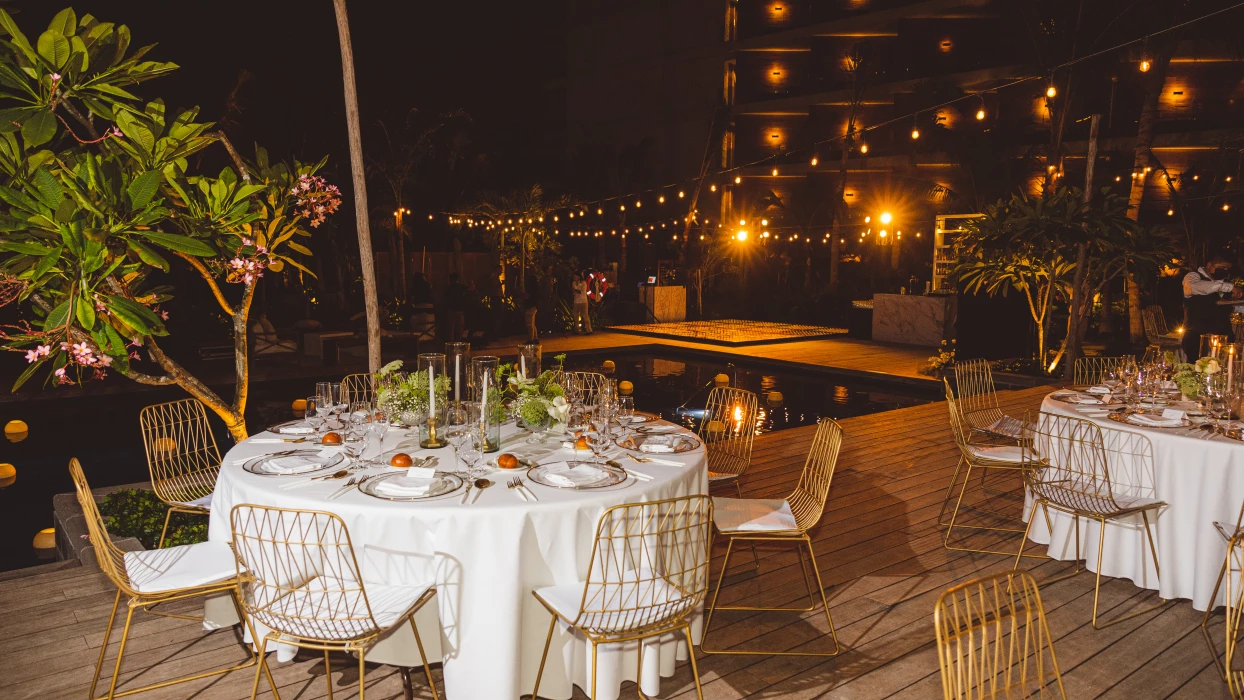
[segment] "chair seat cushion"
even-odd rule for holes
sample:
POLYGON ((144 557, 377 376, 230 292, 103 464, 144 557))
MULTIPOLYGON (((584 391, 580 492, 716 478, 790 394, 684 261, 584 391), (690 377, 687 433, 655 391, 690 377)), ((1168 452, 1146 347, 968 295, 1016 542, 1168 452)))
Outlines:
POLYGON ((200 543, 145 551, 126 552, 124 558, 126 572, 134 589, 142 593, 157 593, 212 584, 232 578, 237 572, 234 553, 226 543, 217 541, 209 541, 200 543))
POLYGON ((586 599, 584 595, 586 581, 542 588, 535 591, 535 595, 565 619, 578 622, 580 627, 599 632, 620 631, 678 617, 690 611, 696 597, 684 593, 664 577, 645 569, 638 572, 628 572, 620 582, 594 583, 588 587, 586 599), (584 608, 590 612, 580 615, 584 608))
MULTIPOLYGON (((307 638, 331 641, 342 641, 361 638, 385 631, 405 621, 418 601, 429 589, 430 585, 404 586, 364 583, 367 606, 358 582, 346 582, 336 578, 317 576, 292 591, 282 591, 256 617, 264 624, 285 633, 307 638), (372 621, 367 618, 368 605, 371 611, 372 621)), ((264 598, 273 597, 273 588, 262 587, 258 589, 264 598)))
POLYGON ((210 511, 214 494, 214 492, 190 501, 178 502, 181 506, 182 505, 206 509, 210 511))
POLYGON ((1021 447, 1017 446, 968 446, 972 453, 977 457, 987 461, 1014 463, 1018 464, 1023 461, 1023 451, 1021 447))
POLYGON ((736 479, 741 475, 736 474, 724 473, 709 471, 708 476, 709 481, 722 481, 736 479))
POLYGON ((742 499, 713 497, 714 506, 713 519, 718 529, 723 532, 768 532, 797 530, 798 526, 789 504, 785 499, 742 499))
POLYGON ((1011 438, 1018 439, 1022 436, 1023 422, 1013 417, 1004 415, 984 428, 985 431, 998 435, 1002 435, 1011 438))

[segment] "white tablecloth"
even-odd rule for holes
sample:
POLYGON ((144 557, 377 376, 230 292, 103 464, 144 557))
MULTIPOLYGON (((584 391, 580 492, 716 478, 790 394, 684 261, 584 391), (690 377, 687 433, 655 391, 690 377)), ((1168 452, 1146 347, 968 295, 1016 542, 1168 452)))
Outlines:
MULTIPOLYGON (((1219 436, 1208 439, 1190 431, 1179 429, 1151 429, 1084 415, 1075 406, 1046 397, 1041 410, 1091 420, 1102 427, 1107 445, 1131 442, 1125 453, 1152 445, 1152 468, 1144 467, 1146 460, 1111 457, 1111 482, 1125 494, 1156 498, 1167 503, 1153 518, 1161 575, 1160 583, 1155 572, 1140 515, 1107 526, 1102 575, 1129 579, 1141 587, 1158 590, 1165 599, 1190 598, 1196 610, 1206 610, 1226 553, 1226 543, 1213 526, 1215 520, 1233 527, 1244 501, 1244 443, 1219 436)), ((1075 548, 1074 518, 1050 509, 1055 531, 1049 555, 1064 560, 1073 559, 1075 548)), ((1081 519, 1081 558, 1086 559, 1090 570, 1096 571, 1099 531, 1093 522, 1081 519)), ((1045 545, 1051 541, 1042 512, 1031 513, 1026 507, 1026 517, 1036 517, 1029 538, 1045 545)), ((1220 590, 1214 605, 1223 605, 1225 591, 1220 590)))
MULTIPOLYGON (((227 541, 231 536, 229 514, 232 506, 243 503, 332 511, 342 517, 350 533, 366 581, 408 585, 435 581, 437 596, 416 619, 430 660, 442 659, 446 695, 452 699, 510 699, 531 692, 551 616, 530 594, 535 589, 585 580, 598 519, 605 509, 614 505, 707 493, 706 461, 703 448, 679 455, 659 455, 685 464, 681 467, 621 460, 627 466, 655 478, 597 490, 560 490, 529 483, 540 502, 526 503, 504 485, 513 472, 499 471, 489 476, 494 483, 474 504, 460 505, 461 495, 422 502, 389 502, 352 491, 332 502, 326 498, 337 486, 328 484, 289 490, 278 488, 294 477, 259 476, 243 471, 239 459, 298 445, 255 444, 251 439, 234 447, 225 458, 215 492, 209 530, 209 539, 227 541)), ((539 690, 542 698, 571 698, 573 682, 586 690, 590 684, 591 650, 585 639, 561 629, 555 634, 539 690)), ((636 681, 635 643, 600 648, 597 698, 616 699, 622 680, 636 681)), ((645 643, 642 688, 650 695, 659 693, 660 676, 673 676, 675 660, 687 658, 685 645, 672 635, 645 643)), ((403 626, 368 652, 368 660, 412 666, 419 663, 409 626, 403 626)), ((512 425, 503 428, 503 451, 529 455, 550 452, 558 445, 552 435, 547 446, 528 446, 512 425)), ((423 455, 414 439, 390 430, 383 447, 423 455)), ((436 451, 440 469, 454 469, 453 451, 448 448, 436 451)), ((558 449, 556 456, 573 459, 572 453, 558 449)), ((270 432, 253 437, 272 439, 270 432)))

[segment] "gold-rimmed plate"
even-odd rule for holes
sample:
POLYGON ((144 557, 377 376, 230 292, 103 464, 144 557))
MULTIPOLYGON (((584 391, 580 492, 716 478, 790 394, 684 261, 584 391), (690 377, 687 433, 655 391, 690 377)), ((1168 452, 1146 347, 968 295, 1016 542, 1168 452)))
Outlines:
POLYGON ((649 435, 641 434, 632 434, 615 438, 615 444, 619 447, 632 451, 654 454, 675 454, 689 452, 700 447, 700 441, 688 434, 671 431, 664 433, 657 433, 649 435), (643 444, 650 439, 664 436, 678 437, 673 450, 669 452, 647 451, 642 449, 643 444))
POLYGON ((1130 420, 1130 416, 1138 414, 1142 415, 1161 416, 1161 411, 1150 411, 1140 410, 1138 411, 1127 410, 1123 411, 1113 411, 1106 415, 1110 420, 1130 426, 1160 430, 1186 429, 1192 427, 1192 423, 1186 418, 1182 418, 1179 425, 1148 425, 1130 420))
POLYGON ((363 483, 359 488, 362 493, 375 498, 389 501, 406 502, 426 500, 438 498, 452 494, 460 490, 465 482, 459 475, 446 472, 437 472, 427 490, 422 493, 414 493, 405 495, 398 493, 385 493, 381 486, 388 481, 406 477, 406 471, 381 474, 363 483))
POLYGON ((568 476, 562 462, 537 465, 527 470, 527 476, 530 481, 551 488, 570 490, 581 490, 605 488, 622 483, 630 477, 624 469, 618 466, 593 462, 569 461, 564 463, 570 469, 580 473, 568 476), (567 481, 549 477, 554 475, 562 475, 567 481))
POLYGON ((337 468, 347 459, 343 451, 326 458, 321 458, 317 449, 294 449, 275 453, 260 455, 247 460, 243 465, 243 469, 250 473, 263 476, 304 476, 320 473, 337 468), (318 462, 317 466, 313 466, 296 471, 278 471, 274 469, 273 461, 278 459, 295 460, 302 460, 309 463, 318 462))

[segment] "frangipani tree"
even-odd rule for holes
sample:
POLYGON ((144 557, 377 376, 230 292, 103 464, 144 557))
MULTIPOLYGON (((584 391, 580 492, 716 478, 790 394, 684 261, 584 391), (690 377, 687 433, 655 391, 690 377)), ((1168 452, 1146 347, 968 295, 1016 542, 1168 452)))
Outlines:
POLYGON ((143 384, 180 386, 221 416, 235 439, 244 439, 249 374, 247 328, 256 283, 266 270, 280 272, 286 264, 310 273, 294 256, 312 252, 297 241, 340 205, 337 190, 313 174, 324 164, 271 165, 260 148, 253 166, 243 162, 221 133, 210 133, 211 124, 196 122, 197 109, 169 116, 162 101, 143 102, 125 88, 172 71, 176 65, 140 60, 152 47, 129 51, 129 30, 66 10, 59 13, 33 46, 4 11, 0 16, 0 174, 0 282, 12 291, 24 321, 2 332, 7 349, 24 352, 29 365, 14 385, 14 392, 42 369, 51 383, 66 384, 103 376, 109 369, 143 384), (159 282, 159 273, 168 272, 173 259, 179 259, 199 274, 223 312, 231 318, 235 351, 236 384, 232 400, 227 402, 163 351, 159 339, 167 335, 167 313, 159 308, 174 291, 159 282), (235 165, 213 176, 191 172, 188 157, 218 142, 225 145, 235 165), (142 350, 159 371, 141 368, 142 350))

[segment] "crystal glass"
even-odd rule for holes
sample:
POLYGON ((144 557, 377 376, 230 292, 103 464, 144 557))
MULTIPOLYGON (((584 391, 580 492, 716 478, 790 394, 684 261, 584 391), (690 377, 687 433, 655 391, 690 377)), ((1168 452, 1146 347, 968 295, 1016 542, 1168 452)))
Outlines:
POLYGON ((355 402, 350 405, 343 417, 346 427, 346 434, 345 441, 351 443, 361 441, 367 432, 371 407, 369 402, 355 402))
POLYGON ((1201 357, 1213 357, 1221 359, 1225 356, 1226 350, 1229 340, 1228 336, 1215 334, 1204 334, 1200 335, 1199 354, 1197 358, 1188 358, 1188 362, 1194 362, 1201 357))
POLYGON ((487 447, 487 436, 479 424, 476 424, 467 428, 467 438, 461 446, 460 454, 461 460, 466 464, 468 477, 472 479, 482 476, 482 470, 477 467, 487 447))
POLYGON ((537 376, 541 373, 542 352, 542 347, 540 343, 525 343, 518 346, 518 354, 517 369, 527 378, 533 378, 537 376))
POLYGON ((454 403, 471 399, 470 389, 471 379, 471 352, 469 343, 461 342, 450 342, 445 344, 446 369, 452 382, 449 395, 454 403))
POLYGON ((368 411, 366 427, 367 442, 374 442, 376 446, 376 457, 369 461, 371 463, 378 463, 377 457, 384 452, 384 439, 390 426, 388 416, 383 410, 372 408, 368 411))
POLYGON ((501 389, 498 385, 496 376, 500 361, 496 356, 479 356, 471 359, 471 372, 473 392, 472 401, 480 405, 477 419, 483 428, 487 443, 484 451, 489 453, 499 451, 501 442, 500 429, 503 421, 503 413, 501 401, 501 389))
POLYGON ((320 400, 318 396, 313 396, 305 398, 306 406, 304 414, 304 419, 314 432, 318 434, 324 423, 324 415, 320 409, 320 400))
POLYGON ((445 376, 445 355, 440 353, 423 353, 417 357, 417 370, 427 374, 428 388, 428 411, 423 425, 420 430, 420 447, 426 449, 435 449, 443 447, 447 444, 437 431, 444 422, 444 416, 448 401, 448 395, 439 393, 436 389, 440 378, 445 376))
POLYGON ((443 432, 445 438, 453 448, 455 457, 455 464, 457 463, 463 443, 469 436, 469 431, 473 424, 471 418, 470 408, 472 402, 452 403, 445 412, 445 421, 443 432))
POLYGON ((624 430, 628 429, 634 417, 634 400, 632 396, 619 396, 616 402, 616 421, 624 430))

